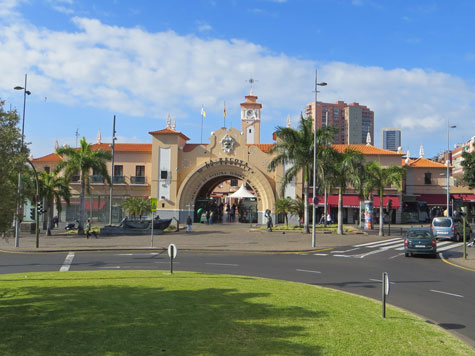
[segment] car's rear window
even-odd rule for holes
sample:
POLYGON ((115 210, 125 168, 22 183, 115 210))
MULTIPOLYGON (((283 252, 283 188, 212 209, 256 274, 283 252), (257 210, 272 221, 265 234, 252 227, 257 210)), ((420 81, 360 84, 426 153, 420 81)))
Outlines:
POLYGON ((424 239, 428 239, 432 238, 432 234, 428 231, 409 231, 407 235, 408 238, 415 238, 424 239))
POLYGON ((451 225, 451 219, 434 219, 433 224, 434 226, 441 227, 450 227, 451 225))

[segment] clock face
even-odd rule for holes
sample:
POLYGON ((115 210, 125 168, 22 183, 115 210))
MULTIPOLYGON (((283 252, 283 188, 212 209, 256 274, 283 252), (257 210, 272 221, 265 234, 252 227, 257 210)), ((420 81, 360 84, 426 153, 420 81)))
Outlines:
POLYGON ((256 116, 254 114, 254 110, 250 109, 248 111, 247 109, 246 115, 248 118, 256 116))

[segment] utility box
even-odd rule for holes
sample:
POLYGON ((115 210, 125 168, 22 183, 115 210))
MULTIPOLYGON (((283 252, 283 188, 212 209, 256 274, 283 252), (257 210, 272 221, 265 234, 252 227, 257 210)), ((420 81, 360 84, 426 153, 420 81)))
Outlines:
POLYGON ((36 222, 22 222, 20 226, 20 232, 24 232, 28 233, 35 234, 36 230, 36 222))

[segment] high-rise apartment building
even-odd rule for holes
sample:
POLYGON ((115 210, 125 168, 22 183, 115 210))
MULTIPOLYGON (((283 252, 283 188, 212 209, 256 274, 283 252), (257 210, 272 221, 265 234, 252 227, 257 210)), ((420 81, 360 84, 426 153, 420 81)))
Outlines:
POLYGON ((362 144, 366 143, 368 131, 374 144, 374 112, 367 107, 356 103, 347 104, 343 101, 339 101, 335 103, 328 103, 318 102, 315 108, 315 101, 306 106, 306 115, 317 118, 316 123, 318 129, 324 126, 333 126, 338 129, 333 142, 335 144, 362 144))
POLYGON ((389 150, 396 151, 399 149, 397 148, 401 146, 401 129, 397 128, 382 128, 382 133, 381 137, 382 143, 382 148, 389 150))

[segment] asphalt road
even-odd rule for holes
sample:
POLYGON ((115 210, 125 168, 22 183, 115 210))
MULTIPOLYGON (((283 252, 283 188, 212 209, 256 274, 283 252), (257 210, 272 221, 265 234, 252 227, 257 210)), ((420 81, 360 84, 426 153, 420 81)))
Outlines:
MULTIPOLYGON (((475 348, 475 289, 473 272, 458 269, 444 263, 440 260, 422 257, 406 258, 401 251, 392 249, 373 251, 365 246, 357 249, 353 246, 346 246, 334 251, 329 251, 316 254, 273 254, 203 253, 179 252, 174 264, 174 270, 193 271, 212 273, 254 276, 307 283, 336 289, 380 300, 381 296, 381 280, 382 272, 389 272, 391 290, 387 302, 422 316, 448 330, 475 348)), ((40 253, 33 254, 0 253, 0 274, 11 273, 54 271, 63 271, 149 269, 166 270, 170 268, 170 259, 165 253, 109 251, 103 252, 40 253)))

